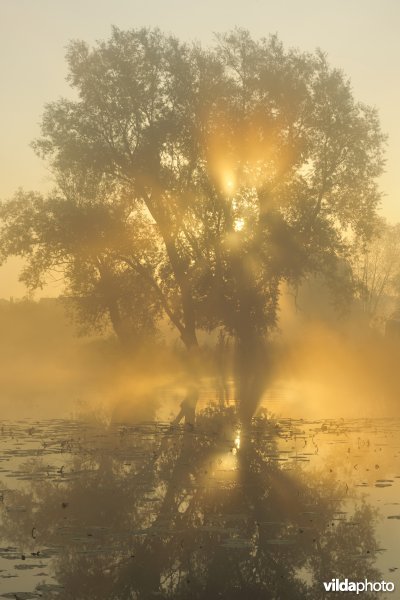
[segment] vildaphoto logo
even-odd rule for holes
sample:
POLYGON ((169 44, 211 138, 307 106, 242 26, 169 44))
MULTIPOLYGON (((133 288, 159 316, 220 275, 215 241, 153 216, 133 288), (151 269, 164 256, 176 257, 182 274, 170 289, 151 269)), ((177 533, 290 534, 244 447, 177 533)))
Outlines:
POLYGON ((349 581, 347 578, 343 580, 333 579, 328 582, 323 582, 326 592, 355 592, 358 594, 366 591, 385 592, 391 592, 395 590, 395 586, 393 582, 387 582, 383 580, 378 582, 371 582, 367 580, 355 582, 353 581, 349 581))

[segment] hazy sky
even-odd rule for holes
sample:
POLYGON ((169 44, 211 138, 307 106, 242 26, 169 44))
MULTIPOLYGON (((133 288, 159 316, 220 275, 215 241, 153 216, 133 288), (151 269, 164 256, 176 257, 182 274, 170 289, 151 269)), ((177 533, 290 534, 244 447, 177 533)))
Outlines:
MULTIPOLYGON (((386 173, 382 178, 381 187, 385 194, 382 211, 390 221, 400 221, 400 132, 398 115, 400 104, 400 0, 203 0, 199 3, 180 0, 0 0, 0 161, 1 167, 0 198, 8 198, 20 185, 26 189, 47 189, 51 183, 44 164, 34 154, 29 144, 39 133, 39 122, 45 103, 69 93, 66 82, 65 47, 70 39, 83 39, 89 42, 109 37, 111 24, 125 29, 143 26, 157 26, 186 40, 197 39, 206 44, 212 41, 214 32, 223 32, 238 26, 246 28, 256 37, 277 33, 286 45, 312 51, 319 47, 326 51, 332 65, 339 67, 351 78, 356 99, 379 108, 382 128, 389 136, 386 173)), ((0 297, 24 294, 24 289, 17 282, 15 263, 0 268, 0 297)))

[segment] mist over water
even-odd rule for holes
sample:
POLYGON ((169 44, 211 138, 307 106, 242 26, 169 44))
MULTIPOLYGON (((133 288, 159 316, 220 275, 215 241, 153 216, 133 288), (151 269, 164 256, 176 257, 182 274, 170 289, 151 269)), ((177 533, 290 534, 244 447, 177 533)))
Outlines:
POLYGON ((182 379, 182 369, 177 358, 164 347, 153 342, 145 343, 133 354, 126 355, 112 336, 79 337, 77 328, 68 319, 63 301, 54 299, 43 299, 38 302, 28 301, 2 302, 0 306, 0 319, 2 330, 0 345, 1 368, 0 372, 1 398, 2 409, 8 418, 35 417, 51 418, 72 417, 89 411, 108 421, 120 413, 121 419, 130 417, 137 421, 152 419, 158 404, 157 389, 168 381, 182 379))
MULTIPOLYGON (((63 301, 54 299, 36 301, 1 302, 0 319, 2 330, 0 345, 2 406, 8 417, 70 417, 92 411, 106 421, 140 422, 162 416, 166 420, 177 412, 191 377, 186 357, 176 338, 167 330, 171 344, 155 339, 143 340, 138 348, 127 354, 111 336, 78 337, 76 328, 67 317, 63 301)), ((280 327, 265 359, 266 384, 257 414, 265 410, 276 417, 315 418, 356 418, 360 415, 372 418, 400 417, 398 400, 400 389, 397 367, 400 357, 400 342, 395 338, 370 328, 352 316, 337 320, 310 319, 286 300, 281 311, 280 327)), ((219 403, 221 385, 215 336, 204 336, 196 362, 199 391, 199 407, 219 403)), ((226 402, 235 405, 234 344, 228 340, 225 355, 226 402)))
POLYGON ((0 311, 3 334, 0 345, 2 402, 0 481, 1 507, 0 590, 3 597, 63 599, 90 598, 150 598, 155 594, 165 598, 210 597, 260 597, 320 598, 322 582, 335 577, 400 583, 397 577, 400 457, 396 365, 399 343, 369 329, 362 329, 354 319, 338 320, 336 327, 330 319, 311 320, 286 300, 282 303, 280 332, 271 343, 268 359, 268 383, 250 429, 243 431, 235 411, 234 346, 226 342, 222 376, 217 338, 204 338, 196 362, 196 384, 199 395, 195 428, 173 423, 193 378, 194 367, 173 337, 168 345, 149 339, 127 355, 110 336, 78 337, 59 300, 3 302, 0 311))

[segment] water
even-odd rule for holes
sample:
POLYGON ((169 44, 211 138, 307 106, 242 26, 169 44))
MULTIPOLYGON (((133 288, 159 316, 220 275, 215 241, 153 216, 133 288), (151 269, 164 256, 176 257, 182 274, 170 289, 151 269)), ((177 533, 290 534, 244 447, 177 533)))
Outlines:
MULTIPOLYGON (((0 598, 80 599, 221 598, 305 599, 334 598, 340 594, 325 593, 322 583, 333 578, 393 582, 400 591, 400 420, 368 419, 300 420, 259 415, 249 431, 241 431, 231 406, 221 411, 203 402, 196 427, 192 430, 160 421, 130 425, 68 419, 1 421, 0 426, 0 506, 1 510, 0 571, 0 598)), ((362 598, 397 598, 400 594, 362 594, 362 598)))

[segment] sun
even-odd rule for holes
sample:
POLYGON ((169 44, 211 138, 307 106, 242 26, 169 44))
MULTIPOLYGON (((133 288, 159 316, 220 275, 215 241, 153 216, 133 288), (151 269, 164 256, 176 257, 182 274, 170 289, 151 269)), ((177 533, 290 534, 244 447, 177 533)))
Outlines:
POLYGON ((234 230, 237 232, 239 232, 243 230, 244 226, 245 223, 243 218, 237 218, 234 223, 234 230))
POLYGON ((233 195, 235 191, 236 187, 236 182, 234 174, 233 174, 231 169, 224 169, 222 172, 222 181, 223 187, 225 191, 228 195, 233 195))

